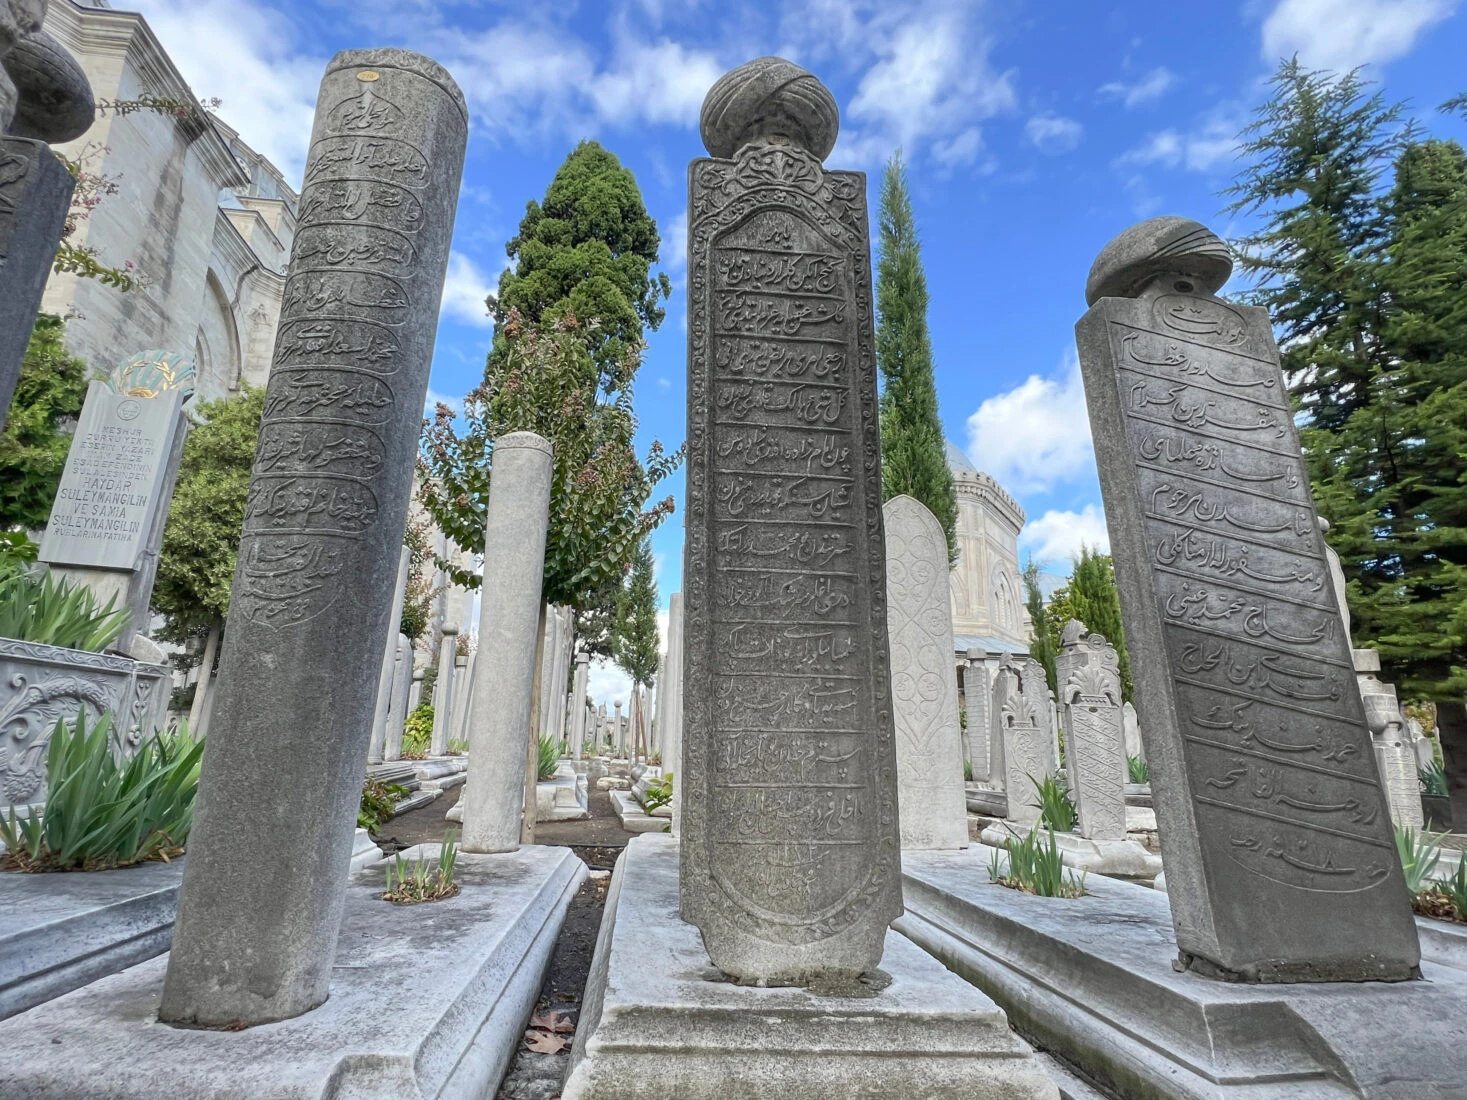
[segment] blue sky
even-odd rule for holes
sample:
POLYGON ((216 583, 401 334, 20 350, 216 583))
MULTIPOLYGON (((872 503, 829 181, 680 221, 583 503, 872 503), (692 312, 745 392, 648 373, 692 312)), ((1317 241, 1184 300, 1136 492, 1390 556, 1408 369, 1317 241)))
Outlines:
MULTIPOLYGON (((1135 221, 1161 212, 1192 216, 1227 234, 1242 228, 1221 217, 1219 191, 1235 173, 1233 146, 1279 57, 1296 52, 1317 68, 1367 64, 1392 99, 1407 99, 1437 134, 1463 136, 1464 126, 1433 114, 1435 105, 1466 90, 1467 20, 1454 0, 1253 0, 1188 4, 946 0, 610 0, 537 4, 461 0, 135 0, 200 96, 221 97, 220 114, 296 181, 300 177, 319 77, 329 55, 342 48, 392 44, 422 51, 444 63, 462 85, 474 117, 432 380, 434 394, 457 398, 479 379, 490 333, 481 302, 506 262, 503 243, 579 137, 596 137, 634 171, 663 235, 662 261, 676 288, 662 329, 652 335, 636 393, 642 441, 679 445, 684 435, 686 163, 703 152, 695 124, 703 94, 721 72, 755 56, 778 53, 810 68, 833 89, 842 111, 841 139, 827 165, 871 172, 873 212, 881 162, 900 145, 908 160, 932 301, 930 316, 942 413, 949 436, 1016 495, 1030 517, 1020 546, 1064 573, 1080 542, 1106 542, 1072 335, 1089 265, 1106 240, 1135 221)), ((681 511, 654 536, 663 599, 680 584, 681 511)))

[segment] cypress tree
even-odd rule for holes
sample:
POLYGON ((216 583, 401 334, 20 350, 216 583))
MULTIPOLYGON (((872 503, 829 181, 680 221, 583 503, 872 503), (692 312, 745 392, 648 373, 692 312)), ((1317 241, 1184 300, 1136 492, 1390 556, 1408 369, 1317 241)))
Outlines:
POLYGON ((939 519, 947 538, 950 564, 957 561, 956 532, 957 504, 953 477, 947 461, 933 373, 932 353, 927 322, 928 292, 905 172, 899 151, 887 163, 883 178, 879 215, 876 355, 884 385, 880 403, 880 433, 882 452, 883 500, 906 493, 923 503, 939 519))
MULTIPOLYGON (((654 562, 649 539, 643 539, 639 543, 633 557, 631 569, 618 601, 613 638, 615 660, 638 687, 647 688, 652 682, 657 671, 660 643, 657 621, 657 590, 654 578, 654 562)), ((633 737, 645 745, 645 727, 633 732, 633 737)), ((644 712, 641 717, 644 724, 647 717, 644 712)))
MULTIPOLYGON (((1082 545, 1079 558, 1075 560, 1073 573, 1066 589, 1068 607, 1064 609, 1064 621, 1053 622, 1051 629, 1059 633, 1071 616, 1083 623, 1089 632, 1098 632, 1115 646, 1118 656, 1123 699, 1132 699, 1132 680, 1118 593, 1111 558, 1082 545)), ((1052 604, 1052 610, 1061 610, 1052 604)))
POLYGON ((88 387, 86 363, 68 354, 63 342, 64 323, 60 317, 41 313, 36 320, 23 357, 14 397, 0 437, 0 530, 44 528, 47 524, 73 436, 61 428, 62 420, 80 413, 88 387))

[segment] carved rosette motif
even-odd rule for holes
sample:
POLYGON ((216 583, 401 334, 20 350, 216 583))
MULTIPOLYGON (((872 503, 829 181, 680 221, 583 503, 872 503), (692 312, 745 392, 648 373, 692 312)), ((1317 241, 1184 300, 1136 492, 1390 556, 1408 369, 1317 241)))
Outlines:
POLYGON ((1126 772, 1119 661, 1115 648, 1099 633, 1084 634, 1067 632, 1056 662, 1067 742, 1067 776, 1077 806, 1080 834, 1094 840, 1124 840, 1126 835, 1124 791, 1126 772))
POLYGON ((899 857, 889 670, 885 645, 886 607, 868 238, 863 175, 825 171, 816 158, 796 147, 755 142, 731 160, 701 159, 690 164, 688 489, 682 898, 684 917, 701 927, 715 963, 734 972, 755 956, 765 974, 875 965, 886 924, 900 912, 899 857), (722 956, 717 945, 743 945, 722 956))

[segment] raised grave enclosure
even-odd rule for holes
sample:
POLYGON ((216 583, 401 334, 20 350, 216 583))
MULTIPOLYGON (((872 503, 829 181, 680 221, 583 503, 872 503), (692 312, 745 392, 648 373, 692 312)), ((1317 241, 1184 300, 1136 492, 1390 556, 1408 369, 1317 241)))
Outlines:
POLYGON ((714 965, 738 977, 797 980, 819 971, 863 971, 879 962, 886 925, 901 911, 898 826, 884 592, 885 577, 865 176, 821 167, 837 136, 836 102, 816 78, 786 61, 767 57, 725 75, 704 100, 701 131, 712 157, 690 163, 688 497, 681 892, 683 918, 699 926, 714 965))
POLYGON ((1226 246, 1204 226, 1179 218, 1159 218, 1135 226, 1106 246, 1093 267, 1077 338, 1126 631, 1146 721, 1143 732, 1159 825, 1166 840, 1167 881, 1181 961, 1202 973, 1244 980, 1313 981, 1410 978, 1420 956, 1411 913, 1302 456, 1267 312, 1214 297, 1232 269, 1226 246))

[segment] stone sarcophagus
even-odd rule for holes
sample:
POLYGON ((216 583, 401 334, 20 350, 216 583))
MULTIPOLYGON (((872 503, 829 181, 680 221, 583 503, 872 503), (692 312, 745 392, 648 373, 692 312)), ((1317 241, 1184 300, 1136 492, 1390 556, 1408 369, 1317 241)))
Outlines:
POLYGON ((164 726, 171 682, 167 666, 142 663, 128 658, 0 637, 0 806, 34 804, 46 800, 46 751, 58 720, 72 721, 83 711, 89 723, 108 710, 114 715, 115 729, 129 746, 136 746, 143 738, 164 726))

